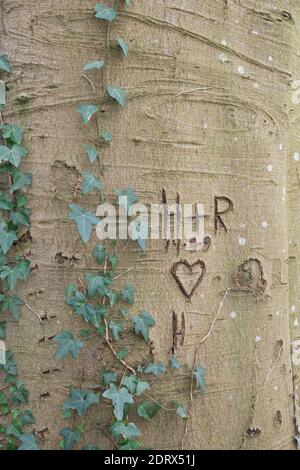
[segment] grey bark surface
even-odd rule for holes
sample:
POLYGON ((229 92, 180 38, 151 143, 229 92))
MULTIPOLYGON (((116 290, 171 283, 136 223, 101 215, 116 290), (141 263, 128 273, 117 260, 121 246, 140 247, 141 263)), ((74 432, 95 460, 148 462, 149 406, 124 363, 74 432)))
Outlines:
MULTIPOLYGON (((205 235, 211 237, 211 246, 206 253, 177 252, 171 244, 167 252, 162 241, 152 241, 144 257, 133 243, 119 243, 118 249, 122 260, 119 272, 133 268, 119 283, 131 282, 137 289, 137 304, 133 309, 146 308, 156 317, 157 325, 151 335, 153 360, 167 360, 174 341, 173 311, 181 323, 182 311, 186 321, 175 352, 186 368, 155 382, 155 398, 165 404, 174 399, 189 405, 190 370, 197 346, 209 331, 227 290, 227 296, 209 337, 198 348, 199 363, 206 369, 207 391, 205 395, 196 392, 184 442, 185 449, 294 449, 295 426, 294 384, 297 380, 297 366, 291 364, 291 341, 298 338, 293 316, 290 329, 290 305, 300 306, 298 283, 299 184, 296 161, 291 157, 299 145, 299 111, 291 105, 291 84, 299 72, 299 2, 241 0, 136 0, 131 8, 120 8, 119 18, 112 26, 113 46, 118 35, 124 37, 130 45, 130 59, 123 61, 116 47, 111 50, 107 81, 127 88, 128 106, 123 113, 110 102, 104 103, 103 126, 113 132, 113 142, 104 152, 106 198, 112 202, 115 198, 113 190, 132 186, 145 204, 160 203, 163 187, 170 202, 175 202, 178 192, 182 203, 204 203, 206 216, 205 235), (171 274, 171 267, 182 258, 192 264, 200 259, 206 263, 206 274, 190 302, 182 294, 171 274), (233 211, 222 216, 227 228, 215 231, 214 209, 215 197, 225 197, 233 201, 233 211)), ((55 346, 51 338, 65 328, 79 333, 82 326, 64 302, 65 287, 96 267, 91 260, 91 252, 97 236, 85 247, 79 239, 75 225, 68 218, 68 204, 74 201, 96 212, 98 202, 94 196, 83 199, 75 195, 79 172, 88 168, 84 145, 95 140, 95 127, 83 127, 76 106, 95 99, 89 83, 81 77, 82 66, 89 61, 103 57, 105 46, 105 25, 93 17, 94 2, 89 0, 2 0, 1 5, 1 50, 10 56, 14 71, 10 85, 8 118, 20 121, 26 128, 26 142, 30 152, 23 167, 34 175, 30 199, 33 210, 31 239, 24 241, 23 251, 32 251, 34 269, 29 280, 17 293, 44 318, 42 323, 25 307, 19 325, 9 320, 9 343, 17 357, 21 376, 30 389, 32 410, 37 417, 36 433, 45 441, 45 448, 58 448, 58 432, 65 424, 59 413, 70 385, 97 388, 102 370, 114 364, 111 354, 95 340, 84 349, 78 361, 65 360, 59 365, 54 360, 55 346)), ((162 411, 152 424, 139 421, 147 447, 158 449, 180 448, 185 425, 174 414, 162 411)), ((85 440, 110 449, 112 444, 102 432, 109 420, 111 410, 103 406, 87 414, 85 440)), ((131 336, 127 342, 130 362, 145 357, 148 352, 131 336)), ((96 80, 97 94, 101 93, 101 81, 96 80)))

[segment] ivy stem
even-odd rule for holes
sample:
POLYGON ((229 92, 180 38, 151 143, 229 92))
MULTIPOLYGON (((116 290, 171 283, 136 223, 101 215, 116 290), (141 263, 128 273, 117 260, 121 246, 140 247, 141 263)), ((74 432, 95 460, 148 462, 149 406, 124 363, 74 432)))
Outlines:
MULTIPOLYGON (((124 367, 129 370, 135 375, 136 375, 136 371, 122 359, 118 358, 117 353, 109 339, 109 330, 108 323, 106 318, 104 318, 105 330, 105 340, 108 346, 113 354, 124 367)), ((106 274, 108 262, 108 258, 106 255, 104 265, 104 275, 106 274)), ((106 302, 106 298, 104 295, 102 303, 104 306, 106 302)))
POLYGON ((146 393, 144 393, 144 397, 145 396, 149 399, 155 403, 160 406, 160 408, 164 410, 165 411, 169 412, 170 411, 176 411, 176 408, 167 408, 165 407, 160 403, 156 400, 146 393))
POLYGON ((30 310, 39 320, 41 324, 42 322, 42 320, 39 314, 32 309, 27 303, 24 303, 24 304, 28 310, 30 310))

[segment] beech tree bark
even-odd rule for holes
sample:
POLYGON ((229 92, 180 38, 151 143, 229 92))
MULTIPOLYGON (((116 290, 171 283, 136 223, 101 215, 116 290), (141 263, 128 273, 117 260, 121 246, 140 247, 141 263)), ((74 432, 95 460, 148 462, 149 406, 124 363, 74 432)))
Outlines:
MULTIPOLYGON (((153 359, 167 361, 172 348, 184 367, 180 372, 169 373, 155 384, 155 399, 165 404, 175 399, 190 406, 190 372, 197 349, 199 362, 206 370, 207 390, 204 395, 196 391, 185 436, 185 424, 173 413, 162 411, 151 424, 137 420, 149 449, 253 449, 294 449, 298 420, 297 314, 300 307, 299 254, 299 128, 300 108, 294 95, 300 75, 299 1, 279 0, 136 0, 130 8, 120 2, 117 21, 112 24, 112 47, 120 35, 130 44, 130 56, 125 62, 115 46, 110 53, 107 82, 127 89, 128 105, 123 113, 108 100, 103 115, 103 127, 112 131, 114 139, 103 153, 105 192, 107 201, 115 201, 114 189, 134 188, 143 204, 161 203, 163 189, 169 202, 175 202, 179 193, 181 203, 204 203, 207 250, 192 253, 171 244, 167 251, 163 241, 151 241, 145 256, 131 243, 119 243, 120 273, 129 268, 134 268, 120 279, 120 286, 129 281, 137 287, 137 301, 133 310, 148 309, 158 322, 151 335, 153 359), (172 267, 182 259, 191 264, 200 260, 205 263, 206 273, 191 299, 187 299, 171 274, 172 267), (229 209, 219 220, 216 216, 216 206, 219 212, 229 209)), ((7 53, 13 66, 7 118, 22 122, 26 129, 26 144, 30 151, 23 167, 34 175, 30 197, 33 213, 30 237, 24 238, 24 252, 30 251, 36 268, 18 293, 42 318, 42 323, 25 307, 19 325, 8 319, 9 345, 15 352, 21 376, 31 391, 30 405, 37 419, 35 431, 45 442, 45 448, 57 448, 60 439, 58 432, 65 424, 59 410, 67 395, 69 385, 96 388, 100 382, 100 372, 114 363, 110 352, 95 339, 82 352, 78 361, 65 360, 59 365, 54 360, 55 344, 50 340, 64 328, 79 333, 82 326, 64 302, 65 287, 95 268, 91 257, 92 247, 97 241, 95 233, 87 248, 79 239, 75 225, 68 217, 68 204, 74 201, 95 212, 98 202, 92 195, 83 200, 76 192, 79 174, 88 167, 84 145, 95 140, 95 125, 84 127, 76 108, 81 103, 93 102, 95 95, 89 83, 82 76, 82 65, 104 56, 106 38, 105 24, 94 17, 95 0, 1 0, 1 53, 7 53)), ((85 441, 110 449, 112 444, 103 431, 110 419, 110 410, 103 405, 87 414, 85 441)), ((148 353, 133 336, 127 343, 131 361, 143 358, 148 353)), ((96 97, 101 93, 101 80, 96 78, 96 97)))

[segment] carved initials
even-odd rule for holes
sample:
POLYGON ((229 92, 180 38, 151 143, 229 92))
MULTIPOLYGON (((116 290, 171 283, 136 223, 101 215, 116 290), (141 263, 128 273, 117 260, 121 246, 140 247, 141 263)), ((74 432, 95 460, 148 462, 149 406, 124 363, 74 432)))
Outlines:
POLYGON ((215 233, 216 233, 223 228, 227 233, 227 228, 224 222, 220 216, 233 211, 234 205, 232 201, 229 198, 225 197, 215 197, 215 210, 214 219, 215 233), (225 202, 228 206, 222 211, 219 210, 219 202, 225 202))

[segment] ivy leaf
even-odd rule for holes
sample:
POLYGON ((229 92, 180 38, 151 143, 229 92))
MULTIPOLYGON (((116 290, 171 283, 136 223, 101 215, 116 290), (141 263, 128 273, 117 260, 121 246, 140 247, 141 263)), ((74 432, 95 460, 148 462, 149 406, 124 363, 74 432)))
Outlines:
POLYGON ((0 322, 0 340, 2 340, 6 339, 6 322, 0 322))
POLYGON ((59 434, 63 437, 63 449, 66 450, 72 450, 75 445, 79 442, 80 438, 80 434, 78 431, 74 431, 71 427, 67 427, 63 429, 62 429, 59 434))
POLYGON ((109 300, 109 303, 112 308, 117 302, 118 298, 118 294, 112 291, 113 290, 109 290, 106 292, 106 296, 109 300))
POLYGON ((156 376, 158 376, 166 372, 166 368, 164 364, 163 363, 159 363, 157 364, 151 363, 144 369, 144 373, 149 374, 153 374, 156 376))
MULTIPOLYGON (((1 192, 0 195, 0 208, 4 210, 12 210, 13 206, 13 202, 11 198, 12 197, 3 192, 1 192)), ((6 227, 6 225, 1 219, 1 226, 0 228, 1 230, 6 227)))
POLYGON ((162 407, 157 403, 146 401, 144 401, 138 406, 137 411, 138 415, 148 421, 149 421, 154 418, 160 409, 162 407))
POLYGON ((95 6, 96 14, 96 18, 101 19, 108 21, 113 21, 116 17, 116 13, 115 9, 111 8, 108 7, 102 4, 98 4, 95 6))
POLYGON ((89 193, 90 192, 94 189, 98 189, 101 193, 103 190, 103 183, 89 171, 84 171, 82 174, 83 179, 82 188, 82 192, 84 195, 89 193))
POLYGON ((96 160, 98 156, 98 151, 93 145, 89 144, 86 149, 87 153, 90 163, 94 163, 96 160))
POLYGON ((129 285, 121 292, 121 298, 130 305, 132 305, 134 302, 134 296, 135 290, 133 286, 129 285))
POLYGON ((91 451, 102 450, 96 446, 92 444, 88 444, 82 448, 82 450, 87 451, 91 451))
POLYGON ((113 137, 111 132, 104 130, 103 129, 100 133, 100 136, 104 142, 111 142, 113 137))
POLYGON ((104 246, 100 244, 98 244, 94 249, 92 254, 94 258, 95 257, 98 264, 101 265, 104 263, 106 256, 106 250, 104 246))
POLYGON ((20 145, 16 144, 12 146, 12 147, 10 150, 10 154, 8 160, 11 163, 16 167, 17 167, 20 165, 22 158, 26 156, 28 154, 28 150, 24 147, 20 145))
POLYGON ((137 437, 141 436, 141 432, 140 431, 134 423, 128 423, 127 425, 123 422, 116 422, 111 425, 110 430, 112 437, 116 438, 120 436, 121 436, 125 439, 131 438, 133 437, 137 437))
POLYGON ((10 189, 10 192, 11 194, 16 191, 22 189, 27 186, 31 185, 32 181, 32 174, 30 173, 23 174, 22 172, 18 171, 14 173, 13 180, 13 184, 10 189))
POLYGON ((124 108, 126 103, 126 94, 124 90, 124 89, 117 87, 107 86, 107 91, 110 96, 111 97, 116 100, 121 107, 124 108))
POLYGON ((105 289, 107 285, 106 282, 107 282, 105 277, 98 275, 100 276, 94 276, 90 273, 88 273, 86 277, 87 278, 88 290, 88 296, 91 298, 95 297, 97 294, 103 297, 105 294, 105 289))
POLYGON ((128 56, 129 49, 128 45, 122 38, 118 37, 117 41, 119 46, 120 47, 122 51, 124 56, 127 58, 128 56))
POLYGON ((117 374, 115 372, 111 371, 104 371, 102 375, 103 380, 103 384, 106 386, 113 382, 116 382, 117 380, 117 374))
POLYGON ((143 394, 145 390, 150 390, 151 387, 150 386, 148 382, 144 381, 138 381, 137 385, 136 386, 136 392, 135 392, 137 396, 139 396, 143 394))
POLYGON ((85 211, 80 207, 75 204, 70 204, 69 207, 72 212, 69 213, 69 218, 75 221, 77 225, 78 232, 84 243, 88 242, 90 237, 93 225, 97 225, 99 221, 91 212, 85 211))
POLYGON ((104 66, 105 62, 102 60, 96 60, 86 64, 83 69, 85 71, 95 70, 95 69, 99 70, 104 66))
POLYGON ((138 441, 132 439, 128 439, 126 440, 121 442, 119 446, 119 450, 137 450, 141 448, 141 443, 138 441))
POLYGON ((19 437, 21 444, 18 448, 18 450, 27 451, 39 450, 34 434, 30 433, 31 434, 21 434, 19 437))
POLYGON ((123 202, 120 198, 125 196, 127 199, 127 207, 125 207, 125 209, 127 208, 128 209, 139 200, 138 196, 136 194, 133 189, 129 187, 128 189, 124 190, 117 190, 116 193, 118 196, 119 202, 122 206, 123 202))
POLYGON ((23 138, 23 131, 18 125, 14 124, 11 125, 7 124, 3 124, 5 125, 1 126, 3 137, 6 141, 7 140, 11 142, 9 143, 21 145, 23 138))
POLYGON ((20 416, 20 422, 22 426, 26 425, 35 424, 36 420, 31 411, 27 410, 25 410, 20 416))
POLYGON ((132 318, 132 321, 134 325, 134 329, 136 334, 139 335, 139 334, 143 336, 143 337, 147 342, 149 339, 149 330, 150 328, 155 326, 156 323, 154 319, 147 311, 143 311, 138 315, 132 318))
POLYGON ((4 81, 0 80, 0 110, 2 111, 4 108, 6 104, 6 86, 4 81))
POLYGON ((11 64, 9 62, 7 55, 1 55, 0 58, 0 70, 4 71, 8 73, 11 73, 11 64))
POLYGON ((117 354, 117 358, 120 360, 121 360, 125 359, 128 355, 129 354, 126 348, 122 348, 122 350, 121 348, 117 354))
POLYGON ((1 365, 1 367, 8 375, 17 376, 17 370, 16 363, 14 359, 13 353, 10 351, 6 351, 6 357, 5 364, 1 365))
POLYGON ((125 376, 122 380, 121 384, 126 386, 130 393, 133 394, 135 393, 137 383, 137 379, 135 375, 131 375, 129 376, 125 376))
POLYGON ((0 163, 8 161, 10 156, 10 150, 7 146, 3 145, 0 145, 0 163))
POLYGON ((81 114, 82 118, 84 124, 87 125, 90 120, 95 113, 99 110, 98 106, 90 104, 83 104, 78 107, 78 112, 81 114))
POLYGON ((83 416, 87 411, 93 404, 99 404, 99 399, 98 395, 91 391, 87 392, 76 388, 72 388, 70 394, 70 399, 66 400, 62 407, 62 411, 71 410, 76 410, 79 416, 83 416))
POLYGON ((121 324, 117 323, 112 320, 110 320, 109 325, 109 329, 111 330, 113 338, 116 340, 114 341, 118 341, 120 340, 120 336, 119 336, 124 330, 123 326, 121 324))
POLYGON ((119 310, 120 315, 124 318, 127 318, 129 314, 129 310, 127 308, 123 307, 122 306, 119 310))
POLYGON ((63 331, 61 334, 54 337, 53 340, 59 344, 58 348, 55 354, 55 359, 58 361, 64 358, 70 353, 73 359, 77 359, 79 354, 80 349, 83 347, 83 343, 80 340, 76 339, 70 331, 63 331))
POLYGON ((174 369, 180 369, 181 366, 178 360, 175 356, 171 356, 170 360, 171 366, 174 369))
POLYGON ((30 208, 20 207, 18 211, 12 213, 11 216, 12 223, 16 226, 21 225, 28 227, 30 226, 30 217, 32 213, 32 211, 30 208))
POLYGON ((0 233, 0 246, 4 254, 6 254, 9 250, 13 244, 14 242, 18 240, 17 234, 15 232, 11 231, 2 230, 0 233))
POLYGON ((113 411, 115 416, 118 421, 123 421, 124 409, 125 405, 135 403, 132 396, 124 386, 118 390, 114 384, 110 384, 110 388, 103 393, 102 396, 107 399, 111 400, 113 405, 113 411))
POLYGON ((172 404, 176 407, 176 411, 178 416, 184 419, 188 419, 188 415, 185 408, 182 404, 177 401, 172 401, 172 404))
POLYGON ((197 385, 200 389, 202 393, 205 393, 206 387, 205 373, 205 369, 200 365, 198 365, 193 373, 193 374, 196 379, 197 385))
POLYGON ((131 4, 132 0, 125 0, 126 6, 131 6, 131 4))
POLYGON ((20 305, 24 304, 24 302, 15 295, 12 296, 6 297, 5 297, 3 301, 3 304, 1 310, 4 311, 8 310, 15 319, 18 320, 19 318, 19 311, 20 305))
POLYGON ((8 266, 4 266, 0 267, 0 279, 6 279, 7 284, 9 289, 12 290, 16 287, 17 280, 26 280, 29 274, 30 269, 30 265, 29 261, 25 260, 12 267, 8 266))

